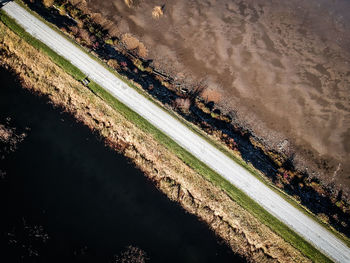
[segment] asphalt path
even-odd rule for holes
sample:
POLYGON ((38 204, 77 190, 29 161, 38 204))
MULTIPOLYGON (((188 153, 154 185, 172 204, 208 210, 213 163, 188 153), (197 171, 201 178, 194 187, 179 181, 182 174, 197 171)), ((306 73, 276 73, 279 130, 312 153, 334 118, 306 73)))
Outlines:
POLYGON ((312 219, 294 207, 252 175, 246 170, 213 146, 197 135, 184 125, 158 106, 153 103, 122 81, 79 48, 14 2, 9 2, 2 8, 6 13, 13 18, 30 34, 44 43, 69 61, 120 101, 136 112, 166 134, 181 146, 244 192, 270 213, 288 226, 333 260, 337 262, 350 262, 350 249, 340 240, 330 232, 312 219))

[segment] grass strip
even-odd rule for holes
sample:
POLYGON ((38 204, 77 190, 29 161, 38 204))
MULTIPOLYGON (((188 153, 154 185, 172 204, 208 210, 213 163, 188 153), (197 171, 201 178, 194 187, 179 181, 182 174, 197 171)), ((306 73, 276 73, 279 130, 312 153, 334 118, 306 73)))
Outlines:
MULTIPOLYGON (((309 258, 316 262, 332 262, 332 261, 300 236, 276 218, 270 214, 256 202, 239 189, 233 185, 176 143, 170 138, 135 112, 123 104, 101 87, 95 83, 91 81, 89 88, 117 111, 121 113, 129 120, 133 122, 136 126, 144 131, 149 133, 158 141, 176 155, 184 162, 197 172, 216 186, 225 191, 233 200, 260 220, 264 224, 266 225, 309 258)), ((2 10, 0 10, 0 18, 3 23, 35 48, 42 51, 50 57, 52 61, 62 68, 68 73, 78 80, 82 80, 85 76, 80 70, 43 43, 33 37, 28 33, 2 10)))
POLYGON ((64 69, 64 70, 75 78, 79 80, 83 79, 86 76, 79 69, 74 66, 67 60, 58 54, 46 45, 37 39, 33 37, 28 33, 19 25, 2 10, 0 10, 1 21, 9 28, 28 43, 37 49, 44 52, 46 54, 59 66, 64 69))

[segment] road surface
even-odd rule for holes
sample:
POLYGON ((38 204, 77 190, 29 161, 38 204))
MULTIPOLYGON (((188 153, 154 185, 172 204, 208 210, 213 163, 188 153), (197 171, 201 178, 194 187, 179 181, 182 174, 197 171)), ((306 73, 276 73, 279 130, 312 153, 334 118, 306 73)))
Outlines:
POLYGON ((317 248, 336 262, 350 262, 350 249, 341 241, 331 233, 316 222, 291 205, 252 175, 246 170, 203 139, 191 131, 187 127, 123 82, 92 58, 61 35, 53 30, 14 2, 9 2, 2 8, 9 16, 13 18, 29 33, 50 47, 69 61, 123 103, 143 117, 170 137, 180 145, 248 195, 274 216, 287 225, 301 236, 307 240, 317 248))

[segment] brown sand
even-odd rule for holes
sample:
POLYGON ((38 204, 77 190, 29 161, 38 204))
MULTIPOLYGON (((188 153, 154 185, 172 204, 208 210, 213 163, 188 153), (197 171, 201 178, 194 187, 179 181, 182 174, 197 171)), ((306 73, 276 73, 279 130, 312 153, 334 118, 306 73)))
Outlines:
POLYGON ((345 0, 312 0, 306 1, 290 0, 242 1, 228 0, 216 1, 212 0, 144 1, 135 1, 135 6, 129 7, 121 0, 98 1, 88 0, 88 6, 95 12, 99 12, 116 23, 121 34, 130 33, 139 38, 149 51, 147 58, 154 60, 153 65, 164 70, 189 83, 196 83, 204 80, 209 87, 218 89, 222 93, 221 106, 227 110, 236 110, 238 122, 243 123, 272 147, 297 152, 296 159, 300 166, 313 163, 315 167, 322 168, 327 182, 334 180, 340 185, 349 189, 350 183, 350 166, 348 162, 350 155, 350 18, 350 2, 345 0), (164 5, 163 16, 158 19, 151 18, 153 7, 164 5))

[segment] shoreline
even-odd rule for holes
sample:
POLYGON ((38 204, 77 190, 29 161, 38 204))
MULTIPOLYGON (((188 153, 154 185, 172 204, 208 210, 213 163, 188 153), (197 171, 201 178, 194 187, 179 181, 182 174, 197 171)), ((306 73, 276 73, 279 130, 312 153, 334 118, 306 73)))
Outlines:
POLYGON ((236 251, 252 261, 279 259, 288 263, 288 257, 303 263, 305 259, 293 248, 266 227, 262 225, 248 213, 238 206, 220 190, 215 188, 175 157, 167 150, 154 141, 151 136, 141 132, 123 117, 90 92, 81 84, 74 80, 55 65, 43 55, 7 30, 8 35, 13 37, 18 44, 26 46, 26 50, 19 50, 14 47, 5 46, 5 53, 8 57, 2 62, 12 67, 22 80, 26 88, 38 94, 45 95, 56 105, 63 107, 66 111, 70 112, 80 121, 105 138, 110 146, 122 152, 127 156, 164 192, 173 200, 177 201, 188 211, 196 215, 204 221, 236 251), (52 79, 45 76, 45 72, 41 71, 43 67, 55 72, 58 77, 52 79), (28 62, 32 62, 26 66, 23 62, 24 58, 28 62), (190 182, 188 177, 195 181, 197 186, 190 182), (257 233, 251 233, 250 229, 256 229, 257 233), (41 79, 40 83, 36 81, 37 78, 41 79), (198 184, 203 184, 203 187, 198 187, 198 184), (215 193, 214 199, 210 193, 215 193), (71 86, 66 90, 65 85, 71 86), (34 60, 36 66, 32 68, 34 60))
MULTIPOLYGON (((348 198, 345 193, 336 189, 334 185, 326 185, 319 179, 311 176, 305 172, 296 170, 292 160, 287 155, 279 153, 266 147, 261 139, 257 138, 248 130, 234 122, 235 120, 234 116, 225 115, 218 110, 215 105, 210 102, 206 102, 195 94, 189 94, 188 90, 184 92, 182 89, 170 81, 158 75, 154 76, 152 68, 146 65, 142 58, 138 59, 125 49, 116 49, 125 55, 124 60, 128 59, 125 67, 118 64, 123 62, 117 61, 117 71, 125 77, 145 95, 153 97, 157 101, 166 108, 169 108, 169 113, 173 110, 192 125, 198 131, 201 129, 205 131, 205 136, 210 136, 217 144, 221 148, 229 149, 230 153, 236 155, 240 163, 249 170, 252 168, 259 170, 257 177, 267 184, 271 185, 278 191, 288 192, 292 198, 312 212, 317 215, 322 222, 328 223, 345 232, 347 228, 343 226, 341 222, 336 222, 339 215, 345 220, 350 211, 350 204, 348 198), (189 97, 193 102, 189 113, 180 108, 175 108, 172 106, 176 98, 186 98, 189 97), (144 82, 140 75, 147 75, 147 83, 144 82), (321 205, 317 204, 321 201, 321 205)), ((98 56, 108 64, 109 60, 104 59, 104 53, 98 49, 93 51, 98 56)), ((72 36, 67 30, 66 35, 72 36)), ((113 55, 120 56, 120 55, 113 53, 113 55)))

